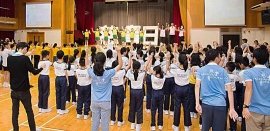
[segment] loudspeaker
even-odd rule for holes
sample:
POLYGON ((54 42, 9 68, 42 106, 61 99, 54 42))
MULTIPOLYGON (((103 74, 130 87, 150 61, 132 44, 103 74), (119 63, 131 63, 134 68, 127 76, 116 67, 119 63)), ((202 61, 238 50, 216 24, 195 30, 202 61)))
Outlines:
POLYGON ((261 11, 262 17, 262 24, 265 25, 266 25, 270 24, 270 10, 263 10, 261 11))

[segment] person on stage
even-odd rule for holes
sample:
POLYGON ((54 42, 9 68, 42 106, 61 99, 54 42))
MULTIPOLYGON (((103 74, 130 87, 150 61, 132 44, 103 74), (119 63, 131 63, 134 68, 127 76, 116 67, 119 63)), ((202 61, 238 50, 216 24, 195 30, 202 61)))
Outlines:
POLYGON ((184 35, 185 31, 183 26, 182 24, 180 28, 178 27, 179 28, 175 31, 179 31, 179 43, 184 42, 182 41, 186 41, 184 39, 184 35))
MULTIPOLYGON (((159 27, 160 34, 160 43, 165 44, 166 36, 166 30, 163 24, 160 29, 159 27)), ((158 25, 159 26, 159 22, 158 25)))
POLYGON ((84 33, 84 31, 82 31, 82 33, 84 36, 85 41, 85 45, 88 45, 89 36, 91 33, 87 28, 84 33))
POLYGON ((143 44, 144 38, 144 30, 142 29, 140 29, 139 36, 139 40, 140 44, 143 44))
POLYGON ((126 45, 126 27, 122 27, 122 31, 120 31, 121 35, 121 39, 122 45, 126 45))
POLYGON ((171 23, 171 26, 168 28, 169 32, 169 41, 170 39, 169 44, 173 44, 174 43, 175 33, 176 29, 176 25, 173 24, 175 23, 171 23))
POLYGON ((105 28, 105 30, 103 32, 105 44, 103 45, 107 46, 108 42, 109 32, 108 28, 105 28))
POLYGON ((113 28, 112 33, 113 31, 113 39, 115 44, 117 44, 118 38, 118 30, 114 24, 113 28))
POLYGON ((136 29, 135 31, 134 28, 131 28, 130 32, 129 30, 126 31, 129 31, 130 35, 130 44, 133 45, 134 41, 135 33, 136 29))
POLYGON ((100 29, 101 28, 97 27, 95 32, 92 27, 92 31, 95 35, 95 40, 97 45, 100 45, 100 29))

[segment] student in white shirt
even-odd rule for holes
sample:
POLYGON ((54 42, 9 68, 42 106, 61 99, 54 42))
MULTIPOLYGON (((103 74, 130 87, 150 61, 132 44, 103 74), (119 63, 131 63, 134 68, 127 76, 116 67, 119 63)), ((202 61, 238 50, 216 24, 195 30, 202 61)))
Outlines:
POLYGON ((126 57, 127 53, 127 48, 126 47, 122 47, 120 51, 122 56, 122 68, 125 68, 128 64, 128 58, 126 57))
MULTIPOLYGON (((174 120, 172 128, 175 130, 173 131, 178 131, 179 126, 180 122, 180 113, 181 105, 183 106, 184 110, 184 121, 185 131, 189 131, 192 124, 190 115, 188 99, 190 98, 188 97, 189 91, 189 77, 191 73, 189 68, 188 65, 188 59, 186 55, 187 54, 180 54, 178 59, 179 61, 180 62, 176 65, 179 66, 175 69, 170 69, 170 72, 173 74, 175 83, 174 88, 175 98, 174 96, 175 103, 174 120)), ((168 61, 167 66, 168 68, 170 63, 168 61)))
POLYGON ((64 52, 61 50, 60 49, 57 53, 57 61, 53 63, 55 75, 56 75, 55 83, 56 89, 56 103, 57 113, 61 115, 63 114, 67 114, 69 112, 66 108, 66 93, 67 87, 69 84, 68 76, 67 71, 67 67, 66 62, 65 64, 63 60, 64 56, 64 52))
POLYGON ((183 42, 184 40, 184 36, 185 30, 183 26, 182 24, 180 28, 178 26, 178 30, 175 31, 179 31, 179 43, 183 42))
POLYGON ((13 55, 13 51, 11 50, 10 49, 10 43, 6 42, 3 43, 2 57, 3 63, 2 63, 4 70, 4 82, 3 87, 8 88, 6 87, 10 87, 9 80, 9 75, 10 75, 7 69, 7 57, 11 55, 13 55))
POLYGON ((171 23, 171 26, 169 28, 169 38, 170 40, 169 44, 173 44, 174 42, 175 34, 176 28, 174 24, 175 23, 171 23))
POLYGON ((167 40, 166 39, 166 30, 163 24, 160 29, 159 27, 160 35, 160 42, 163 44, 168 44, 164 42, 167 40))
POLYGON ((76 68, 76 70, 79 66, 79 62, 80 58, 79 55, 78 57, 79 51, 78 49, 74 49, 74 55, 73 55, 75 59, 75 63, 74 64, 76 68))
MULTIPOLYGON (((114 76, 112 78, 112 89, 111 106, 111 120, 110 125, 112 126, 115 124, 116 120, 116 107, 118 107, 118 126, 122 126, 124 124, 123 117, 124 97, 125 93, 124 88, 124 79, 126 72, 130 67, 131 66, 132 58, 131 60, 132 55, 133 54, 129 53, 129 62, 128 67, 127 65, 125 69, 122 69, 116 72, 114 76)), ((112 64, 112 68, 114 68, 118 65, 118 61, 115 60, 112 64)))
POLYGON ((89 62, 84 58, 80 58, 79 63, 80 66, 79 67, 76 71, 75 76, 77 77, 78 81, 77 80, 78 90, 78 101, 76 111, 77 109, 77 117, 78 119, 82 117, 82 108, 84 108, 84 118, 85 120, 89 118, 90 105, 91 97, 91 86, 92 80, 88 73, 89 65, 88 66, 89 62))
POLYGON ((132 67, 133 68, 129 70, 126 75, 127 79, 129 79, 131 83, 130 92, 130 104, 129 112, 128 121, 131 122, 131 130, 135 129, 135 127, 136 125, 136 131, 140 131, 142 127, 141 126, 142 122, 143 124, 143 83, 145 76, 145 72, 140 70, 141 66, 139 62, 137 61, 133 61, 132 67), (135 125, 135 120, 135 119, 137 120, 135 125))
POLYGON ((77 80, 75 76, 76 67, 75 64, 75 58, 74 56, 70 56, 69 58, 67 70, 68 75, 69 85, 67 87, 66 100, 66 104, 68 104, 69 103, 71 98, 70 99, 70 95, 72 95, 72 104, 75 105, 76 105, 77 101, 76 103, 76 88, 77 80))
POLYGON ((45 113, 50 112, 53 110, 49 108, 48 107, 48 98, 50 94, 50 79, 49 77, 50 67, 52 64, 49 60, 49 54, 50 52, 46 50, 44 50, 41 52, 42 58, 43 60, 38 63, 38 68, 41 68, 44 64, 46 65, 40 73, 39 77, 38 78, 38 90, 39 94, 38 99, 39 97, 38 102, 39 112, 45 113))
POLYGON ((106 55, 107 59, 106 57, 106 64, 105 68, 111 68, 112 67, 112 63, 116 60, 113 56, 113 51, 109 49, 108 51, 107 49, 106 55))
MULTIPOLYGON (((235 82, 236 84, 237 75, 235 74, 233 74, 233 72, 235 69, 236 68, 235 63, 231 62, 228 62, 225 67, 225 69, 227 72, 230 80, 231 86, 233 93, 234 98, 236 98, 236 87, 235 82)), ((237 130, 237 126, 236 121, 232 120, 234 119, 229 118, 230 126, 229 130, 232 131, 237 130)), ((229 100, 227 90, 226 88, 228 87, 225 87, 226 93, 226 114, 228 113, 229 105, 229 100)), ((236 99, 234 99, 234 108, 237 109, 237 106, 236 99)), ((225 123, 224 130, 226 130, 227 126, 227 120, 225 123)))

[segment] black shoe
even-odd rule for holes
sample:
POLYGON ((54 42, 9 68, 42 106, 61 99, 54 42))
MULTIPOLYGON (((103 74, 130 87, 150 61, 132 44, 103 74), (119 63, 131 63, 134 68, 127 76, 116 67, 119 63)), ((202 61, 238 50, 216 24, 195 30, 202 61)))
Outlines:
POLYGON ((30 88, 33 88, 35 86, 31 85, 30 84, 30 88))

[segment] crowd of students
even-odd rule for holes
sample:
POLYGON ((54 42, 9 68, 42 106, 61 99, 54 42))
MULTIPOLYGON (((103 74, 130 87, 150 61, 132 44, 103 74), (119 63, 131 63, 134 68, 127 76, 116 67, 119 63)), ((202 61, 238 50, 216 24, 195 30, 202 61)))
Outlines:
POLYGON ((105 49, 99 45, 90 47, 90 52, 87 45, 78 57, 79 49, 73 49, 74 55, 67 55, 64 49, 53 52, 55 57, 53 63, 49 61, 49 51, 45 50, 41 51, 42 60, 37 65, 37 69, 45 65, 38 79, 39 99, 39 111, 43 113, 52 111, 48 106, 48 99, 50 92, 49 76, 50 66, 53 65, 56 77, 55 81, 56 91, 56 101, 57 113, 66 115, 69 111, 64 107, 72 100, 72 105, 77 105, 77 119, 81 118, 88 119, 90 110, 92 113, 92 130, 97 131, 101 123, 102 130, 109 131, 109 125, 113 125, 117 122, 118 127, 124 124, 123 117, 126 117, 131 124, 130 130, 140 131, 143 120, 143 108, 146 113, 151 113, 151 125, 149 125, 149 130, 163 129, 163 115, 169 115, 174 116, 172 126, 174 131, 179 131, 181 109, 181 105, 183 106, 184 126, 185 131, 189 131, 192 124, 191 118, 197 118, 200 113, 199 128, 203 131, 208 131, 211 127, 213 131, 227 130, 227 117, 229 114, 229 131, 237 131, 237 121, 242 122, 241 130, 256 131, 269 129, 270 111, 269 89, 270 85, 270 70, 268 69, 269 55, 269 48, 267 43, 260 45, 256 40, 254 45, 247 44, 247 40, 243 38, 241 46, 231 47, 231 41, 227 41, 228 49, 225 45, 219 45, 215 42, 204 49, 199 43, 187 46, 183 41, 181 45, 175 44, 165 44, 158 47, 150 46, 146 49, 143 48, 143 44, 134 44, 130 47, 109 46, 105 49), (129 112, 128 116, 123 116, 124 101, 126 97, 126 90, 129 90, 130 96, 129 112), (143 107, 143 101, 146 101, 146 107, 143 107), (76 89, 78 93, 78 97, 76 99, 76 89), (118 115, 116 120, 116 110, 118 115), (158 117, 156 122, 156 113, 158 117), (98 50, 102 51, 97 53, 98 50))

